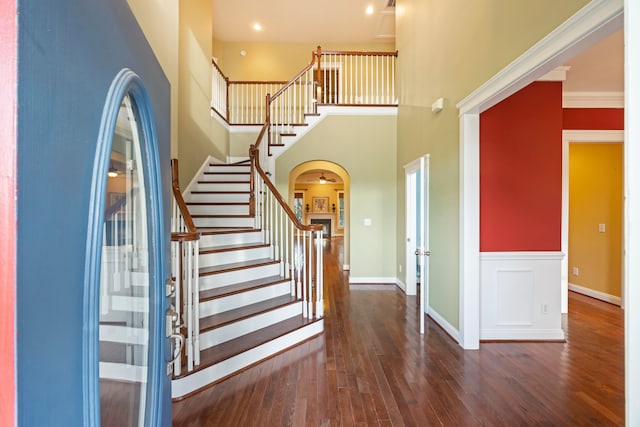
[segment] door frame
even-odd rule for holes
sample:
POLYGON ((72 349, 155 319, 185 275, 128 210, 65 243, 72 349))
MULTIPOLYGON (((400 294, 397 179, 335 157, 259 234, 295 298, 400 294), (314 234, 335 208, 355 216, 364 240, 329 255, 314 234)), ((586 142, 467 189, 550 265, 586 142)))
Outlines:
MULTIPOLYGON (((574 142, 589 143, 622 143, 624 147, 624 130, 563 130, 562 141, 562 200, 561 251, 564 255, 561 264, 561 313, 568 313, 569 269, 568 263, 569 251, 569 155, 570 143, 574 142)), ((621 263, 621 268, 623 273, 621 276, 621 289, 625 289, 625 281, 624 270, 625 260, 622 256, 621 263)), ((624 292, 621 292, 621 307, 624 307, 624 292)), ((624 222, 623 224, 622 241, 624 246, 624 222)), ((615 304, 615 301, 607 301, 615 304)))
POLYGON ((405 208, 406 220, 405 225, 406 235, 405 245, 406 257, 405 294, 410 295, 417 295, 416 266, 416 256, 420 256, 420 287, 421 291, 418 296, 420 316, 420 333, 424 334, 425 314, 429 314, 429 256, 430 252, 429 231, 429 180, 430 154, 428 153, 404 166, 405 170, 405 185, 406 191, 405 208), (409 244, 411 237, 417 244, 418 238, 418 231, 416 225, 420 221, 421 241, 420 249, 416 244, 409 244), (421 208, 418 215, 418 204, 415 195, 420 193, 421 208), (409 178, 413 175, 417 176, 418 171, 420 179, 409 178), (417 250, 421 254, 416 254, 417 250))
POLYGON ((149 272, 152 284, 149 290, 149 353, 147 369, 147 388, 145 408, 145 424, 152 426, 161 425, 170 413, 163 405, 171 391, 165 378, 170 344, 166 335, 165 312, 167 304, 164 286, 167 266, 165 255, 163 196, 157 135, 149 98, 143 83, 138 75, 129 69, 122 69, 115 77, 106 96, 96 148, 91 189, 85 263, 85 286, 83 300, 83 322, 85 326, 83 337, 83 417, 85 425, 100 425, 99 354, 100 283, 104 213, 106 197, 106 182, 112 146, 112 141, 121 102, 128 93, 137 106, 142 145, 140 149, 145 155, 143 164, 149 204, 148 220, 153 226, 149 233, 149 248, 153 255, 152 268, 149 272))
POLYGON ((480 133, 480 114, 552 70, 584 49, 623 27, 623 6, 622 1, 593 0, 535 45, 457 104, 460 115, 459 155, 460 169, 459 275, 460 281, 459 312, 459 344, 465 349, 478 349, 480 345, 480 270, 479 211, 480 198, 479 184, 480 172, 479 155, 480 133))
POLYGON ((0 140, 3 146, 0 150, 0 170, 2 174, 0 181, 0 260, 0 327, 0 363, 3 368, 3 380, 0 386, 0 425, 15 425, 16 421, 16 302, 16 234, 17 230, 16 205, 16 178, 17 136, 16 130, 17 88, 17 11, 16 0, 1 0, 0 8, 0 55, 3 59, 0 63, 0 71, 3 81, 0 85, 0 95, 3 101, 0 105, 0 140))

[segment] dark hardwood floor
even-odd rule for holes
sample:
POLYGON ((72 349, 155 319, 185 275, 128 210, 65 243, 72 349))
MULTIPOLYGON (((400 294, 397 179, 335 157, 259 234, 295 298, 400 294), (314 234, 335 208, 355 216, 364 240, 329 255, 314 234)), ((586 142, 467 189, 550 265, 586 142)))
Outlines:
POLYGON ((419 336, 416 297, 408 297, 394 286, 348 286, 348 276, 341 271, 342 239, 328 240, 325 250, 325 333, 182 401, 173 404, 173 425, 178 426, 618 426, 624 424, 624 361, 623 314, 620 308, 576 294, 570 294, 570 314, 564 319, 567 343, 482 343, 480 351, 463 351, 457 343, 429 318, 424 336, 419 336))

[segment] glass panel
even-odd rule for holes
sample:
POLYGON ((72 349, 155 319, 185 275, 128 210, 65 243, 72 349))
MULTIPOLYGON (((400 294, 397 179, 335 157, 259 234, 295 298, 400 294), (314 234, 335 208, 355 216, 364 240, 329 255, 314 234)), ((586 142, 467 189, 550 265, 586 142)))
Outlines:
POLYGON ((146 191, 142 167, 143 163, 136 108, 128 94, 121 103, 112 143, 106 193, 100 283, 99 374, 101 426, 135 426, 144 424, 149 344, 149 318, 150 274, 149 233, 147 220, 146 191))
POLYGON ((301 223, 303 220, 303 194, 301 193, 294 193, 294 203, 293 210, 295 215, 301 223))
POLYGON ((338 226, 340 227, 344 227, 344 193, 342 192, 338 192, 339 199, 339 222, 338 226))

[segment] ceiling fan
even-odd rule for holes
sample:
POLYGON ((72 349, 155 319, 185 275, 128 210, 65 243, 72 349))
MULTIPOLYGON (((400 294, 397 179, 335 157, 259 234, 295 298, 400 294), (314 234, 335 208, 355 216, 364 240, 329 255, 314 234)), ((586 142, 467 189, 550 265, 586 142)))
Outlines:
POLYGON ((319 182, 320 184, 324 184, 328 182, 336 182, 336 179, 327 178, 325 177, 323 172, 322 172, 319 178, 319 182))

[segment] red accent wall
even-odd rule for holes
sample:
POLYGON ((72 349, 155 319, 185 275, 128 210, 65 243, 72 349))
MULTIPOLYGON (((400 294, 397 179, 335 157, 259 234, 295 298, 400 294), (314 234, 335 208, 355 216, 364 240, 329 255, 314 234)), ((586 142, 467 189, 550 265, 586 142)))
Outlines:
POLYGON ((567 108, 563 110, 563 130, 624 130, 624 109, 590 108, 567 108))
POLYGON ((535 82, 480 115, 480 250, 484 252, 529 251, 559 251, 561 247, 562 132, 563 128, 562 82, 535 82))
POLYGON ((5 426, 16 425, 15 414, 15 291, 16 221, 15 204, 16 186, 15 182, 16 174, 16 124, 17 34, 17 15, 16 0, 0 0, 0 63, 0 100, 0 172, 0 366, 2 366, 2 379, 0 383, 0 425, 5 426))

